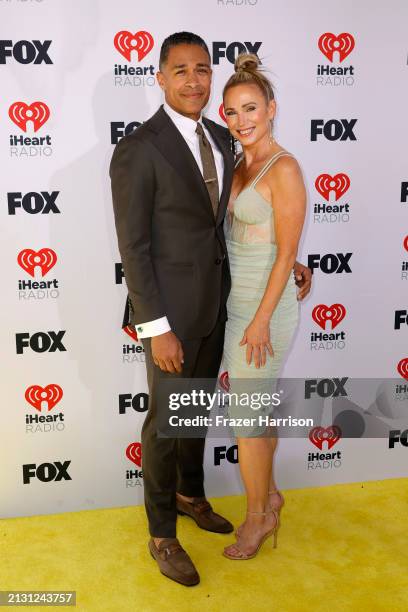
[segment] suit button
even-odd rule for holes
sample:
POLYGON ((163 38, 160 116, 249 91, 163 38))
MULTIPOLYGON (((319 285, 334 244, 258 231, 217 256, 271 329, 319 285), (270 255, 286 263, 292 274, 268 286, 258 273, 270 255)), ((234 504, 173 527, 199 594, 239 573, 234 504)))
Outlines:
POLYGON ((222 259, 218 258, 215 260, 215 264, 218 265, 220 265, 222 261, 222 259))

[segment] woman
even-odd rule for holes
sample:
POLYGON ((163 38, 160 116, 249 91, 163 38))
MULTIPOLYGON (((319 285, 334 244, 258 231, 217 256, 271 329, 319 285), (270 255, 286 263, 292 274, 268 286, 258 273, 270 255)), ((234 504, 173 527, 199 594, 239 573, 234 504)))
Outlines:
MULTIPOLYGON (((275 141, 272 134, 272 128, 276 105, 271 84, 259 67, 259 60, 254 54, 240 54, 235 63, 235 72, 226 83, 223 93, 224 109, 228 127, 231 133, 242 145, 243 153, 237 161, 225 225, 232 280, 232 289, 227 303, 228 315, 224 351, 225 364, 228 370, 232 393, 242 384, 241 391, 271 387, 278 374, 298 321, 298 304, 295 284, 292 273, 305 216, 305 190, 300 169, 296 160, 275 141)), ((255 556, 265 539, 274 534, 275 547, 280 509, 284 500, 275 485, 272 470, 276 439, 262 427, 236 433, 239 453, 239 465, 247 496, 247 518, 236 533, 237 541, 224 549, 224 555, 231 559, 243 560, 255 556)), ((230 416, 239 408, 230 405, 230 416)))

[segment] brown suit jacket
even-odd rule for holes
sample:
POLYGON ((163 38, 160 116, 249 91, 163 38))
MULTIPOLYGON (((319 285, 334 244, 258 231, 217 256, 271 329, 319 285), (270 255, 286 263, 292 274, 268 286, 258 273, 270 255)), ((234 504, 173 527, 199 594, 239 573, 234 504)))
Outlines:
POLYGON ((230 193, 234 167, 234 156, 231 137, 227 129, 208 119, 202 119, 224 157, 224 181, 217 216, 215 220, 207 189, 199 168, 186 142, 166 112, 161 107, 154 115, 131 134, 121 139, 115 148, 110 167, 113 204, 118 242, 128 290, 128 295, 123 324, 137 324, 167 316, 172 329, 179 338, 199 338, 210 334, 219 316, 226 320, 225 305, 230 288, 230 278, 227 254, 222 225, 230 193))

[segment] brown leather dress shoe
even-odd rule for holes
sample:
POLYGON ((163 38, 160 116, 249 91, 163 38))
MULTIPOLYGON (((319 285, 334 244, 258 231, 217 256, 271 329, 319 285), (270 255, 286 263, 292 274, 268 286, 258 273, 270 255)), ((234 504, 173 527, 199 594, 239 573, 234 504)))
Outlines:
POLYGON ((152 537, 148 544, 151 555, 157 562, 160 570, 162 574, 175 581, 186 586, 194 586, 200 582, 200 578, 192 561, 186 552, 181 546, 177 538, 164 538, 157 547, 152 537))
POLYGON ((177 512, 181 515, 187 515, 194 519, 199 527, 205 530, 218 533, 229 533, 234 530, 233 525, 227 520, 220 515, 214 512, 209 502, 204 498, 193 498, 193 502, 187 502, 183 500, 177 495, 177 512))

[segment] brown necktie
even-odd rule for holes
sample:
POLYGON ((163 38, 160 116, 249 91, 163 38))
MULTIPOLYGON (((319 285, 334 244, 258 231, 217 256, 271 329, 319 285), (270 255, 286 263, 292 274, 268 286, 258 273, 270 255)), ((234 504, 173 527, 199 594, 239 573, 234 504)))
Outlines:
POLYGON ((201 124, 197 122, 196 133, 198 133, 200 154, 203 168, 203 177, 206 184, 215 217, 216 217, 219 203, 219 188, 215 162, 212 148, 205 134, 201 124))

